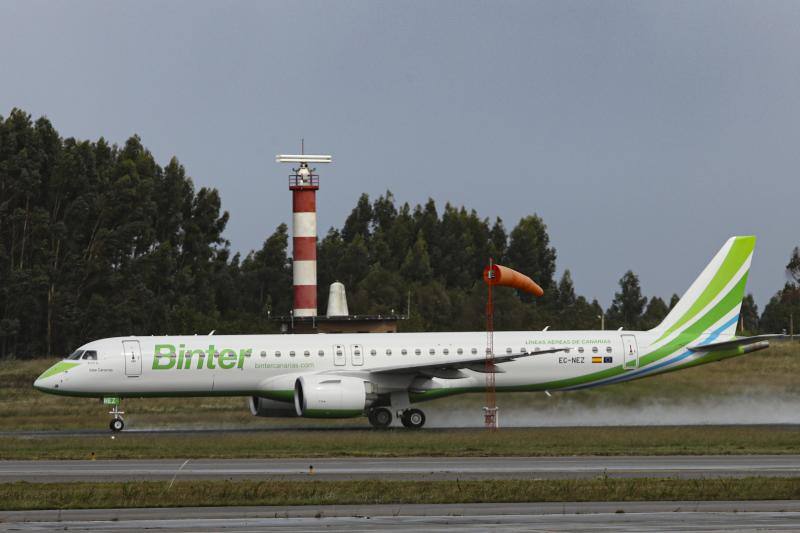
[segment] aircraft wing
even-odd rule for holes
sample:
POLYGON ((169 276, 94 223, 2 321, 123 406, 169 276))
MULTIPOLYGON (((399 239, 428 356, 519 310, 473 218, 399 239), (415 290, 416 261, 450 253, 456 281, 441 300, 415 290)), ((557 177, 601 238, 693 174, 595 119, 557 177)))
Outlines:
POLYGON ((769 347, 769 340, 780 340, 787 336, 778 334, 772 334, 768 335, 761 335, 746 337, 739 337, 729 340, 707 344, 698 344, 687 347, 692 351, 712 351, 728 349, 743 346, 750 346, 754 349, 761 349, 769 347))
MULTIPOLYGON (((411 363, 369 370, 371 374, 419 374, 447 379, 455 379, 468 377, 459 370, 465 369, 480 372, 486 372, 485 357, 473 357, 466 359, 420 363, 411 363)), ((565 352, 569 348, 553 348, 543 350, 520 353, 496 355, 494 359, 495 366, 491 371, 497 373, 505 372, 496 365, 520 358, 552 353, 565 352)))

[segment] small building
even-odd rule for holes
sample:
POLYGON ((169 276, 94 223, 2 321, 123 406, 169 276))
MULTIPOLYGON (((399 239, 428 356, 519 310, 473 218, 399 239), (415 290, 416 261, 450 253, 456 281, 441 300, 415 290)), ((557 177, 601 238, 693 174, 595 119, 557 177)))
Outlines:
POLYGON ((354 315, 330 317, 326 316, 305 317, 294 317, 290 315, 275 318, 281 322, 281 331, 285 333, 295 333, 299 334, 312 333, 396 333, 398 329, 398 321, 408 318, 402 315, 354 315))
POLYGON ((297 316, 291 315, 275 317, 281 324, 281 332, 302 334, 313 333, 396 333, 398 329, 398 322, 407 318, 406 316, 393 314, 387 315, 350 315, 348 309, 344 284, 335 281, 330 288, 327 312, 325 316, 297 316))

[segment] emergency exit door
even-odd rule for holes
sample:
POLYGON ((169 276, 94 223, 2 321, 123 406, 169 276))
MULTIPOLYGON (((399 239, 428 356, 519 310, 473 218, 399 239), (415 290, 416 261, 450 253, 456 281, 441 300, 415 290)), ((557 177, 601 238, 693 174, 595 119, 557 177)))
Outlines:
POLYGON ((334 345, 334 366, 344 366, 346 363, 346 354, 344 345, 334 345))
POLYGON ((352 365, 357 366, 362 366, 364 362, 363 349, 363 345, 351 345, 351 353, 352 365))
POLYGON ((635 336, 633 335, 621 335, 624 353, 624 369, 628 370, 638 368, 639 362, 638 349, 635 336))
POLYGON ((133 340, 122 341, 123 349, 123 354, 125 362, 125 374, 129 377, 140 377, 142 370, 142 362, 140 345, 139 341, 133 340))

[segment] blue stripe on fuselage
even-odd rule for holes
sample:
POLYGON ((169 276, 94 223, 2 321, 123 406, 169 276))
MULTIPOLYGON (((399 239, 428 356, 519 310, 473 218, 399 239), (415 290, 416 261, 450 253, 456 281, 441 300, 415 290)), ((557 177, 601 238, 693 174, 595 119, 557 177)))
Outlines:
MULTIPOLYGON (((694 353, 693 351, 688 350, 673 358, 637 371, 629 372, 620 376, 603 381, 568 388, 562 390, 575 390, 616 383, 628 380, 651 373, 659 369, 674 363, 681 361, 694 353)), ((739 316, 738 314, 712 333, 700 345, 709 344, 719 337, 726 329, 738 322, 739 316)))

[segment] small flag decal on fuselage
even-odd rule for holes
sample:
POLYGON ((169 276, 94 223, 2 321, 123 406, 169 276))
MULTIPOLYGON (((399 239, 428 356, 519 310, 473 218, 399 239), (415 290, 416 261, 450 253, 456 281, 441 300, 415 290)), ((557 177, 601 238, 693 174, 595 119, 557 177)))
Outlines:
POLYGON ((613 357, 611 356, 605 356, 604 359, 603 363, 613 363, 613 357))
POLYGON ((603 361, 603 357, 599 356, 593 356, 592 359, 592 363, 602 363, 603 361))

